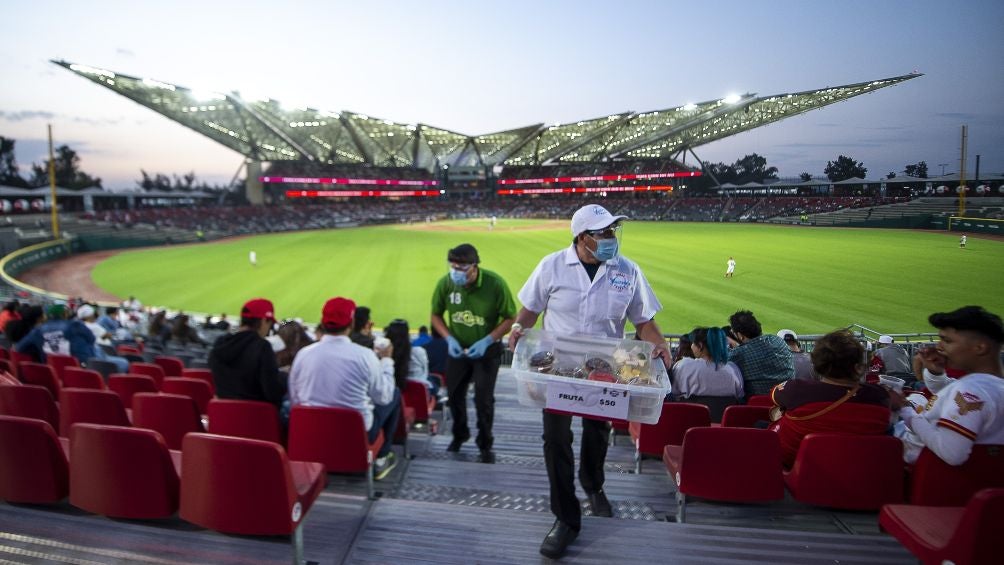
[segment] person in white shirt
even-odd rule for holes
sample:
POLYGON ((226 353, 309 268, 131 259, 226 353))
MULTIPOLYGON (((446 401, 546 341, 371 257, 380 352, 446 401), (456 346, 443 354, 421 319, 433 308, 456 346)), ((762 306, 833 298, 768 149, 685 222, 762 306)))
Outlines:
POLYGON ((904 441, 904 459, 909 463, 915 462, 923 448, 927 448, 950 465, 961 465, 968 460, 974 444, 1004 444, 1004 371, 1000 356, 1004 335, 1004 326, 1000 317, 978 306, 967 306, 951 312, 932 314, 929 319, 930 324, 939 329, 939 341, 936 348, 922 350, 921 357, 924 365, 923 378, 935 395, 925 403, 912 404, 915 394, 908 400, 894 390, 890 390, 891 407, 898 409, 902 422, 896 426, 895 435, 904 441), (944 375, 946 364, 965 372, 965 376, 950 382, 944 375))
POLYGON ((397 463, 391 448, 400 413, 401 396, 395 385, 394 376, 393 347, 389 346, 376 351, 354 343, 347 337, 352 328, 356 304, 351 300, 337 296, 327 301, 322 309, 322 319, 319 329, 324 332, 320 340, 300 350, 293 362, 289 378, 289 392, 292 405, 349 407, 358 410, 363 416, 371 443, 383 430, 385 440, 378 454, 374 478, 383 479, 397 463))
MULTIPOLYGON (((662 333, 654 319, 661 306, 639 266, 619 253, 620 222, 627 216, 614 216, 602 206, 591 204, 577 210, 571 219, 572 246, 543 257, 517 296, 523 305, 510 334, 509 347, 513 350, 524 329, 532 327, 545 310, 544 329, 555 334, 623 338, 627 320, 635 326, 638 338, 656 345, 653 354, 669 365, 670 353, 662 333)), ((552 559, 560 557, 577 536, 581 526, 581 507, 575 493, 571 422, 571 415, 551 413, 545 410, 543 414, 544 455, 550 486, 551 509, 557 518, 540 549, 540 553, 552 559)), ((593 515, 612 517, 612 508, 604 492, 604 464, 607 450, 610 422, 583 418, 583 427, 579 479, 590 500, 593 515)))
POLYGON ((736 264, 734 258, 730 256, 727 262, 727 269, 725 274, 725 278, 733 278, 733 276, 736 264))
POLYGON ((249 261, 251 265, 251 266, 255 267, 257 264, 257 256, 256 251, 252 250, 250 251, 249 252, 249 261))
POLYGON ((77 318, 94 334, 95 338, 93 357, 94 358, 115 363, 117 372, 124 373, 128 372, 129 360, 123 357, 107 354, 101 345, 112 345, 111 339, 112 337, 105 328, 96 322, 97 316, 96 308, 89 304, 83 304, 76 312, 77 318))

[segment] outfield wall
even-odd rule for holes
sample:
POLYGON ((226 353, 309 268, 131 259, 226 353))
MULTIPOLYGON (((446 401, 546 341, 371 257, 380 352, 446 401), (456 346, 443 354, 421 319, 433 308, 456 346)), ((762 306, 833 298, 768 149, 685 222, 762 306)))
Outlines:
POLYGON ((55 299, 68 299, 64 294, 50 292, 23 282, 15 278, 20 274, 39 265, 67 257, 75 253, 83 251, 81 243, 74 239, 62 239, 33 245, 17 250, 0 260, 0 276, 6 284, 17 290, 27 292, 40 297, 55 299))

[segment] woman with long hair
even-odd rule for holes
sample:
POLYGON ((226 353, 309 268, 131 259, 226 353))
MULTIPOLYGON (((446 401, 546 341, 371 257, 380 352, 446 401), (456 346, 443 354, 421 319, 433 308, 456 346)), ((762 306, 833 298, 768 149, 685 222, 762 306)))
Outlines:
POLYGON ((393 348, 392 358, 395 366, 395 382, 398 388, 403 391, 408 380, 418 381, 430 388, 430 392, 434 395, 438 392, 428 378, 428 355, 423 347, 412 347, 408 323, 402 319, 395 319, 384 328, 384 336, 389 339, 393 348))

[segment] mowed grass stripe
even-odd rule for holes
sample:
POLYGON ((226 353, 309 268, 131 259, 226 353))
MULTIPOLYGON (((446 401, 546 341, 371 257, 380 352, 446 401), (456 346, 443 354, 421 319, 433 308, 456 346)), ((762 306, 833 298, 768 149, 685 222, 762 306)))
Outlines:
MULTIPOLYGON (((1004 275, 1004 242, 971 238, 968 250, 959 250, 957 234, 895 230, 869 230, 736 224, 628 222, 623 235, 623 252, 642 266, 665 309, 656 318, 666 333, 684 333, 697 325, 722 325, 736 308, 750 308, 768 331, 786 327, 805 333, 818 333, 855 323, 892 333, 928 330, 927 314, 977 303, 1004 314, 1004 294, 997 290, 1004 275), (728 256, 735 256, 738 265, 734 279, 723 278, 728 256)), ((102 262, 94 271, 94 280, 104 289, 120 296, 135 295, 145 303, 203 312, 236 312, 245 299, 260 295, 274 300, 279 316, 316 321, 327 297, 345 295, 371 307, 377 326, 402 316, 414 327, 428 323, 431 295, 436 281, 446 273, 446 250, 466 241, 478 247, 483 267, 502 274, 515 296, 542 256, 568 245, 572 239, 566 223, 504 219, 489 233, 486 220, 464 220, 407 226, 400 225, 255 236, 201 245, 126 252, 102 262), (258 252, 258 267, 252 267, 246 259, 251 248, 258 252)))

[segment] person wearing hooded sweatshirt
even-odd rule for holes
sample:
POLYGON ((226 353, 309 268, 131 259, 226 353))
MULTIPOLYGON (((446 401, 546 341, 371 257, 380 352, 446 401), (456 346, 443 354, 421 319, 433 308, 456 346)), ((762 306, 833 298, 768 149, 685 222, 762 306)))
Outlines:
POLYGON ((81 363, 94 356, 95 339, 94 334, 78 319, 66 319, 67 309, 64 304, 53 304, 48 307, 46 320, 40 325, 31 330, 15 347, 16 351, 37 356, 39 362, 45 363, 47 354, 54 353, 72 355, 81 363))
POLYGON ((215 383, 217 397, 224 399, 252 400, 268 402, 280 409, 287 391, 289 377, 279 372, 276 356, 269 341, 265 339, 275 320, 273 304, 268 300, 261 297, 249 301, 242 307, 240 327, 236 333, 224 335, 217 339, 209 355, 209 364, 215 383))

